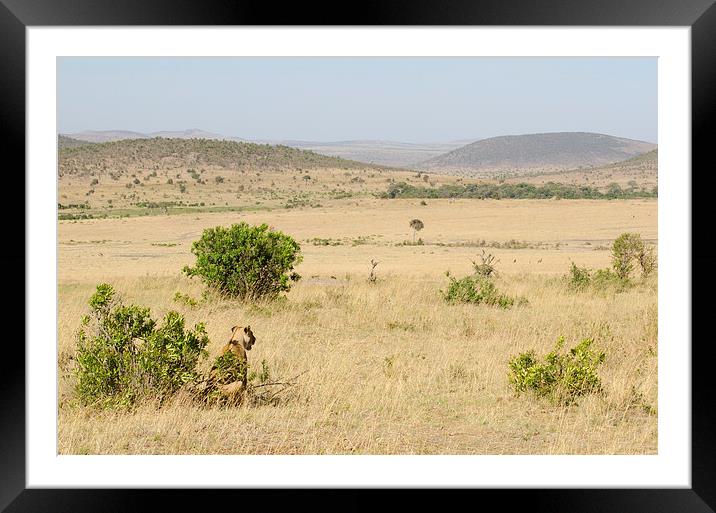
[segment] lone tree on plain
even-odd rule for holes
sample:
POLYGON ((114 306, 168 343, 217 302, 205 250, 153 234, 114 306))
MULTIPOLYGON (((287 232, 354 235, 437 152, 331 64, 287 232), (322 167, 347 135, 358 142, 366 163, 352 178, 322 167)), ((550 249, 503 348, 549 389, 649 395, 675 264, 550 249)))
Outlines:
POLYGON ((415 243, 415 237, 416 233, 424 228, 424 224, 421 220, 417 219, 412 219, 409 224, 409 225, 413 230, 413 243, 415 243))

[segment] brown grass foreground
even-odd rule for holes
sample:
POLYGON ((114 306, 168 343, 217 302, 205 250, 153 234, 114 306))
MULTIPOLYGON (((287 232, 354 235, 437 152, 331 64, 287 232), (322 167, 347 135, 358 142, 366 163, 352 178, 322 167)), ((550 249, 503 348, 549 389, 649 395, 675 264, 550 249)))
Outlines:
POLYGON ((609 253, 593 241, 609 241, 623 231, 639 231, 647 240, 656 238, 656 201, 613 202, 431 201, 428 207, 405 201, 383 202, 380 211, 371 203, 347 203, 332 208, 249 214, 239 220, 270 223, 301 240, 306 259, 299 269, 304 277, 283 301, 254 305, 215 300, 192 308, 172 301, 177 290, 199 299, 203 286, 180 275, 181 265, 192 261, 188 245, 207 227, 239 221, 225 213, 59 223, 59 392, 58 445, 60 454, 652 454, 657 452, 657 298, 655 281, 620 293, 569 292, 557 276, 566 272, 570 260, 594 267, 609 265, 609 253), (75 331, 96 283, 111 282, 127 301, 150 306, 155 318, 174 308, 185 313, 188 323, 206 322, 214 354, 227 339, 232 325, 249 322, 257 337, 249 362, 267 361, 276 380, 302 374, 297 385, 280 394, 276 405, 204 410, 181 397, 159 410, 148 404, 131 413, 102 411, 78 406, 73 399, 71 370, 75 331), (573 407, 557 407, 529 396, 514 396, 507 379, 509 357, 529 349, 545 354, 562 334, 569 348, 587 336, 608 356, 600 371, 605 392, 583 398, 573 407), (505 292, 527 297, 530 305, 504 310, 485 306, 447 305, 438 292, 448 283, 442 272, 466 273, 479 248, 458 245, 478 237, 490 240, 549 241, 545 249, 493 249, 500 259, 498 285, 505 292), (424 219, 426 227, 420 234, 428 246, 395 246, 410 236, 408 221, 413 217, 424 219), (305 239, 372 236, 357 245, 313 246, 305 239), (377 284, 367 283, 370 257, 380 261, 377 284))

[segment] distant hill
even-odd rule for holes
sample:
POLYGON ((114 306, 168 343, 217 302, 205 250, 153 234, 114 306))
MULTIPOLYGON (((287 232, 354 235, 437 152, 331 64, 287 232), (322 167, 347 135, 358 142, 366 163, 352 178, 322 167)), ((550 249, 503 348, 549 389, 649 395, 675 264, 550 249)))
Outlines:
POLYGON ((657 148, 655 144, 601 134, 581 132, 561 132, 495 137, 474 142, 423 162, 417 168, 443 173, 473 175, 496 173, 509 173, 518 174, 540 170, 544 171, 573 169, 581 167, 601 166, 631 158, 657 148))
POLYGON ((126 139, 133 139, 148 138, 148 135, 137 132, 118 130, 111 130, 101 131, 87 130, 82 132, 63 134, 65 136, 77 140, 98 143, 114 141, 126 139))
POLYGON ((86 141, 78 140, 60 134, 58 137, 58 148, 68 148, 86 145, 89 144, 93 144, 86 141))
POLYGON ((188 139, 193 138, 242 142, 253 142, 259 144, 279 145, 308 150, 325 155, 363 162, 369 164, 397 167, 410 167, 417 163, 442 154, 459 147, 471 141, 458 141, 442 143, 412 143, 378 140, 354 140, 321 142, 297 140, 251 140, 195 129, 179 131, 159 131, 150 133, 116 130, 95 131, 91 130, 63 135, 77 140, 91 142, 108 142, 129 139, 146 139, 155 137, 188 139))
POLYGON ((367 168, 365 164, 340 158, 321 155, 313 152, 277 145, 267 145, 220 140, 202 139, 157 138, 147 139, 132 139, 59 148, 59 174, 83 175, 91 173, 122 173, 131 169, 168 169, 207 166, 235 169, 242 168, 284 168, 297 169, 334 168, 348 169, 367 168))
POLYGON ((161 131, 149 133, 143 133, 131 131, 115 130, 107 130, 99 131, 89 130, 81 132, 63 135, 80 141, 97 142, 107 142, 131 139, 147 139, 156 137, 189 139, 194 138, 218 140, 226 140, 243 141, 243 139, 227 136, 198 129, 189 129, 181 131, 161 131))

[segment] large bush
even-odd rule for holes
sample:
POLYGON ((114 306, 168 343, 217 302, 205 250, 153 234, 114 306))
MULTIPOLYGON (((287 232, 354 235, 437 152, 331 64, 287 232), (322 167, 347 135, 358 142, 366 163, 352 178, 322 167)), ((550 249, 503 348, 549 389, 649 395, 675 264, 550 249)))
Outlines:
POLYGON ((193 243, 192 252, 196 257, 196 263, 194 267, 185 266, 183 270, 188 276, 198 276, 210 287, 224 294, 241 299, 271 298, 290 289, 290 281, 296 281, 301 278, 293 269, 302 259, 299 245, 292 237, 270 229, 266 224, 251 226, 242 222, 229 228, 217 227, 204 230, 201 239, 193 243))
POLYGON ((207 355, 205 348, 209 341, 203 324, 197 324, 193 330, 186 330, 184 319, 179 313, 170 310, 159 325, 150 315, 150 309, 134 305, 125 305, 115 297, 115 290, 109 284, 100 284, 89 301, 90 313, 82 319, 82 326, 77 335, 76 373, 77 377, 75 388, 79 398, 85 404, 132 407, 140 398, 152 398, 161 401, 175 392, 182 386, 199 378, 196 368, 199 359, 207 355))
POLYGON ((541 397, 549 398, 553 403, 565 405, 572 403, 580 396, 601 390, 601 382, 596 369, 605 361, 605 353, 591 350, 592 339, 584 339, 567 353, 560 353, 564 343, 564 337, 559 337, 554 349, 544 357, 543 361, 539 361, 534 351, 528 351, 512 358, 509 362, 509 380, 517 393, 529 392, 541 397))

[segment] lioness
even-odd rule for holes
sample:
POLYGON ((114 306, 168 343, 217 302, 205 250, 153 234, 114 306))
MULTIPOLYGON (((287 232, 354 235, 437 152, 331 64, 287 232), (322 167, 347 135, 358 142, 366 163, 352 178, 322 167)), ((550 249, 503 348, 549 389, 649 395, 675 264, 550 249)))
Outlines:
POLYGON ((237 356, 241 361, 245 362, 248 360, 246 351, 250 351, 255 342, 255 337, 249 325, 245 326, 247 327, 235 326, 231 328, 231 338, 222 349, 221 354, 224 354, 230 351, 237 355, 237 356))
MULTIPOLYGON (((251 328, 247 325, 246 327, 238 326, 231 327, 231 336, 228 342, 222 348, 220 354, 223 355, 229 352, 233 352, 244 365, 247 364, 247 351, 250 351, 256 340, 251 328)), ((241 383, 244 390, 247 385, 247 368, 245 366, 242 375, 241 383)), ((225 392, 235 391, 236 386, 232 384, 219 386, 220 389, 226 388, 225 392)))

